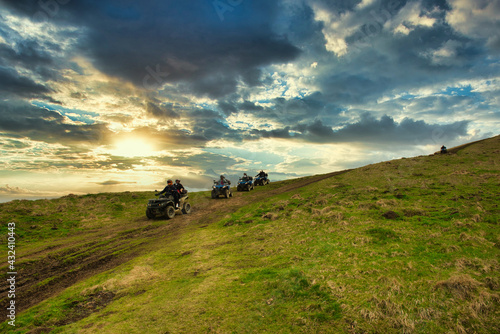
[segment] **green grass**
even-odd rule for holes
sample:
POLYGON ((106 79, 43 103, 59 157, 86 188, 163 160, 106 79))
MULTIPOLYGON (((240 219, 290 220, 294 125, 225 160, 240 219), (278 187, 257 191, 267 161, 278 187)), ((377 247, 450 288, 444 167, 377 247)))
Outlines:
MULTIPOLYGON (((222 215, 212 224, 188 226, 176 237, 155 240, 149 251, 120 266, 82 281, 18 315, 17 333, 25 333, 38 327, 50 329, 55 333, 364 333, 500 333, 500 235, 498 197, 500 191, 498 137, 466 147, 456 154, 408 158, 366 166, 290 192, 255 201, 222 215), (80 315, 76 309, 86 309, 92 311, 80 315), (398 216, 386 215, 390 210, 398 216)), ((69 241, 83 231, 122 226, 121 236, 145 226, 133 219, 144 216, 143 205, 150 194, 100 194, 41 202, 19 202, 4 204, 2 214, 25 218, 19 222, 24 247, 42 247, 43 243, 59 237, 58 231, 48 230, 54 218, 60 217, 62 227, 70 216, 72 223, 64 232, 69 241), (29 230, 30 216, 45 218, 39 220, 40 230, 29 230), (74 215, 56 210, 61 205, 76 211, 74 215), (97 221, 89 223, 85 217, 93 212, 97 221), (98 200, 115 198, 117 202, 105 204, 98 200)), ((207 203, 207 193, 192 194, 193 207, 207 203)), ((265 192, 295 182, 290 180, 282 183, 274 182, 255 191, 265 192)), ((78 259, 79 254, 68 254, 68 261, 78 259)), ((0 330, 9 328, 3 323, 0 330)))

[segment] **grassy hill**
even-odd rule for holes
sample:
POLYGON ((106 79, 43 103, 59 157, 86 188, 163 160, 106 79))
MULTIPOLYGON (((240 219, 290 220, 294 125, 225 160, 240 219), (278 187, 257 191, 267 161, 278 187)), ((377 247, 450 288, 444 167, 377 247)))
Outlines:
MULTIPOLYGON (((147 220, 144 213, 147 200, 153 193, 126 193, 68 196, 55 200, 21 201, 0 204, 1 222, 16 222, 17 289, 16 302, 19 307, 14 329, 5 322, 0 325, 0 330, 18 333, 375 333, 500 333, 500 228, 499 224, 500 162, 500 135, 493 138, 450 150, 450 154, 400 159, 367 166, 353 170, 274 183, 247 193, 236 193, 232 199, 211 200, 208 191, 191 194, 192 214, 177 216, 172 220, 147 220)), ((7 243, 7 226, 2 224, 2 245, 7 243)), ((2 287, 2 311, 6 306, 6 287, 2 287)), ((7 268, 3 262, 2 279, 5 283, 7 268)))

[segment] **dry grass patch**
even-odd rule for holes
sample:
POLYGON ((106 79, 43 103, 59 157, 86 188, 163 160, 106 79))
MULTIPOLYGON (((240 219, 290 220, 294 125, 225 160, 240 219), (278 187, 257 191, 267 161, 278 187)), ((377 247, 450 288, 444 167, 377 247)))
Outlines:
POLYGON ((451 276, 448 280, 440 281, 435 284, 434 289, 443 289, 449 292, 457 298, 464 300, 471 300, 476 293, 477 293, 478 289, 482 284, 472 278, 468 275, 459 275, 457 276, 451 276))
POLYGON ((272 212, 268 212, 264 214, 260 217, 263 219, 269 220, 273 221, 277 219, 279 216, 277 213, 272 212))
POLYGON ((108 280, 101 284, 90 287, 82 290, 81 295, 86 295, 96 293, 96 291, 106 290, 115 291, 123 289, 127 289, 136 287, 139 285, 146 284, 149 286, 155 281, 157 281, 162 278, 161 274, 156 271, 149 265, 145 265, 143 266, 134 266, 130 272, 121 277, 112 278, 108 280))
POLYGON ((381 199, 376 202, 377 205, 382 208, 390 208, 395 207, 399 204, 398 203, 396 200, 392 199, 381 199))

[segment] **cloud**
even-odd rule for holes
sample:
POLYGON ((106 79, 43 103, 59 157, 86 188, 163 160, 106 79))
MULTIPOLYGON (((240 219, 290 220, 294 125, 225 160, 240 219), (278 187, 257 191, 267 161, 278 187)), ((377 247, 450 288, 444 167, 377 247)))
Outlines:
POLYGON ((2 150, 7 151, 13 151, 13 152, 30 147, 30 145, 25 142, 13 139, 7 139, 4 141, 0 141, 0 146, 2 150))
POLYGON ((104 186, 111 186, 127 184, 134 184, 137 182, 125 182, 113 180, 109 180, 107 181, 101 182, 97 182, 97 184, 104 186))
POLYGON ((57 196, 58 194, 53 192, 39 191, 26 189, 18 187, 12 187, 7 184, 4 186, 0 186, 0 196, 5 196, 9 197, 13 195, 33 196, 57 196))
POLYGON ((458 137, 467 135, 467 128, 470 122, 468 121, 460 121, 449 124, 429 124, 424 121, 418 121, 408 118, 403 119, 400 123, 395 122, 393 118, 386 115, 377 120, 369 114, 362 114, 359 122, 347 125, 335 132, 334 137, 343 142, 357 142, 387 144, 392 143, 396 144, 415 145, 422 145, 423 142, 427 142, 438 137, 449 140, 453 140, 458 137))
MULTIPOLYGON (((237 10, 227 13, 225 21, 219 18, 212 2, 201 0, 186 2, 172 1, 145 1, 140 3, 107 1, 81 3, 77 1, 72 1, 58 7, 58 13, 51 18, 51 22, 58 24, 70 23, 85 28, 86 38, 81 40, 82 49, 94 62, 95 67, 106 74, 127 80, 139 87, 158 88, 167 83, 183 82, 195 95, 206 95, 217 98, 234 92, 237 81, 242 80, 250 85, 258 85, 260 76, 259 67, 275 63, 286 63, 296 58, 301 52, 282 36, 275 35, 268 25, 278 13, 279 7, 277 3, 265 1, 250 1, 242 3, 237 10), (168 13, 167 17, 158 13, 168 13)), ((22 1, 6 1, 12 9, 31 17, 41 8, 22 1)))
POLYGON ((467 128, 470 122, 468 121, 460 121, 449 124, 429 124, 423 121, 416 121, 407 117, 398 123, 392 117, 385 115, 379 119, 374 118, 371 114, 366 113, 361 115, 360 121, 354 123, 346 124, 339 129, 334 131, 332 127, 325 125, 319 120, 313 122, 308 124, 304 123, 291 128, 287 127, 283 129, 267 131, 265 130, 256 130, 252 132, 264 138, 284 138, 301 140, 314 143, 362 143, 365 145, 385 145, 393 143, 408 145, 422 145, 432 140, 444 140, 449 141, 467 135, 467 128))
POLYGON ((497 52, 500 52, 500 0, 482 0, 478 1, 456 0, 450 0, 449 3, 451 8, 446 17, 447 21, 453 28, 467 36, 475 38, 486 39, 489 47, 497 52))
POLYGON ((22 97, 47 97, 46 93, 47 94, 51 92, 51 90, 45 86, 41 84, 35 82, 31 79, 18 73, 13 69, 0 66, 0 90, 3 94, 12 95, 16 95, 22 97))
POLYGON ((173 105, 171 104, 158 104, 154 102, 150 101, 146 102, 146 112, 151 115, 158 118, 163 119, 175 119, 180 117, 178 113, 176 113, 173 109, 173 105))
POLYGON ((25 171, 27 177, 40 169, 80 176, 89 187, 125 189, 154 184, 163 176, 179 172, 179 177, 202 183, 223 172, 235 176, 243 169, 277 169, 281 177, 332 170, 395 157, 394 150, 406 155, 421 154, 422 145, 458 143, 494 132, 498 126, 498 53, 495 48, 498 38, 498 1, 432 0, 345 0, 219 1, 230 7, 216 8, 213 1, 117 1, 49 1, 5 0, 0 11, 0 119, 0 149, 9 171, 25 171), (139 144, 133 149, 143 156, 134 156, 126 143, 139 144), (94 171, 98 174, 92 183, 87 176, 94 171))
POLYGON ((100 143, 109 132, 104 124, 84 124, 78 125, 66 123, 66 119, 59 113, 43 108, 35 106, 23 101, 0 101, 0 130, 7 133, 27 137, 33 140, 51 143, 59 142, 66 143, 100 143))

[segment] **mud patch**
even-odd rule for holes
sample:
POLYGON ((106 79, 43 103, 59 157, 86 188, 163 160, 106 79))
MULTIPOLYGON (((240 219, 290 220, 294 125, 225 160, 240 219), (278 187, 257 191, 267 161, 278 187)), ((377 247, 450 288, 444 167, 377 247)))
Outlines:
POLYGON ((66 325, 76 322, 89 316, 93 313, 98 311, 104 308, 115 299, 115 293, 108 291, 100 291, 88 295, 82 300, 67 300, 68 311, 65 318, 54 325, 58 327, 66 325))
POLYGON ((399 214, 398 214, 395 212, 390 210, 390 211, 385 212, 382 216, 386 218, 387 219, 394 220, 399 218, 399 214))

